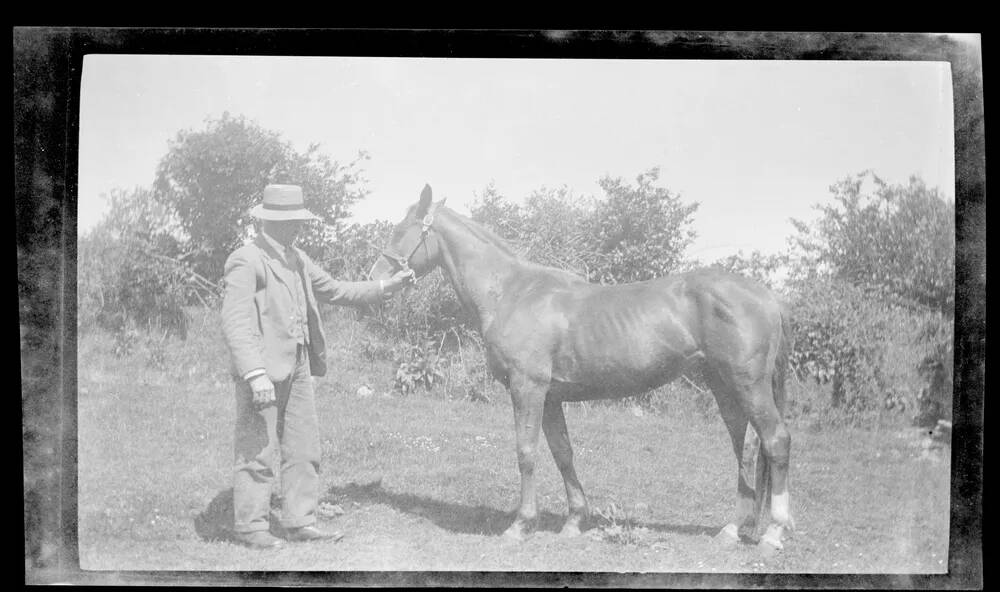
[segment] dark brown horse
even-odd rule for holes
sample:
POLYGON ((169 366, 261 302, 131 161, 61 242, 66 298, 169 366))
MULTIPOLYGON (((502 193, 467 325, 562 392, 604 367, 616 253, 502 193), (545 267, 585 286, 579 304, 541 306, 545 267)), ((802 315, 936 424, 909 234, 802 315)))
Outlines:
POLYGON ((725 544, 735 544, 742 529, 750 529, 766 553, 781 548, 784 529, 793 527, 788 505, 787 477, 791 439, 782 418, 787 350, 785 318, 778 300, 769 291, 746 278, 710 268, 649 281, 613 286, 593 285, 575 274, 522 261, 494 233, 433 201, 428 185, 394 230, 389 247, 371 269, 372 279, 386 279, 400 267, 412 267, 418 277, 441 265, 464 306, 472 313, 485 340, 490 373, 509 389, 514 409, 518 464, 521 476, 521 498, 517 517, 504 536, 520 539, 531 534, 537 522, 535 467, 539 431, 543 431, 566 486, 569 512, 562 534, 578 534, 588 513, 587 501, 575 472, 562 402, 634 396, 669 382, 694 365, 700 365, 718 403, 738 461, 737 508, 735 519, 724 527, 717 538, 725 544), (742 454, 748 421, 759 436, 756 483, 752 485, 749 467, 753 459, 742 454))

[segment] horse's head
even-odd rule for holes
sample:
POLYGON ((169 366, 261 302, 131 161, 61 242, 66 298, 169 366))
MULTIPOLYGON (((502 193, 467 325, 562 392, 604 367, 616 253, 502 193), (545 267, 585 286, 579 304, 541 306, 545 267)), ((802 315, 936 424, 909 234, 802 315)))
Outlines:
POLYGON ((400 269, 411 268, 419 278, 431 271, 440 261, 440 236, 433 231, 434 216, 437 208, 445 202, 432 203, 432 191, 430 185, 425 185, 418 203, 409 208, 405 218, 395 226, 389 243, 368 274, 374 280, 388 279, 400 269))

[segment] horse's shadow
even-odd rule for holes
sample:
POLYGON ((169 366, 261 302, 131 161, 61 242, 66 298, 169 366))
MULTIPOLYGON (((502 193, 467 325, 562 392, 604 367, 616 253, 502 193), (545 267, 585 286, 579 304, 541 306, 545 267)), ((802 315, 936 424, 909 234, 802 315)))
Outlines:
MULTIPOLYGON (((385 489, 380 482, 362 485, 351 483, 341 486, 333 486, 328 489, 324 500, 334 503, 355 502, 359 504, 383 504, 403 512, 423 517, 442 529, 459 534, 501 535, 514 520, 515 511, 503 511, 492 507, 481 505, 472 506, 453 502, 449 502, 409 493, 396 492, 385 489)), ((656 532, 686 535, 714 535, 719 527, 715 526, 646 522, 630 518, 624 522, 632 527, 643 527, 656 532)), ((542 510, 539 514, 538 531, 559 532, 565 520, 565 515, 542 510)), ((603 519, 592 515, 588 520, 589 527, 600 525, 603 519)))
MULTIPOLYGON (((396 492, 383 488, 380 481, 361 485, 354 483, 329 488, 322 501, 340 504, 351 502, 368 505, 382 504, 406 513, 423 517, 442 529, 459 534, 471 534, 494 536, 501 535, 514 519, 514 511, 503 511, 492 507, 481 505, 472 506, 408 493, 396 492)), ((233 528, 233 489, 229 488, 218 492, 205 509, 194 518, 195 531, 203 540, 214 541, 231 540, 233 528)), ((719 527, 700 525, 647 522, 630 518, 622 522, 633 528, 643 527, 655 532, 688 535, 714 535, 719 527)), ((559 532, 565 519, 564 515, 542 510, 539 516, 538 531, 559 532)), ((587 522, 590 527, 599 526, 605 522, 599 516, 591 516, 587 522)), ((280 501, 277 497, 272 497, 272 512, 278 508, 280 501)), ((272 529, 276 527, 276 516, 272 513, 272 529)))

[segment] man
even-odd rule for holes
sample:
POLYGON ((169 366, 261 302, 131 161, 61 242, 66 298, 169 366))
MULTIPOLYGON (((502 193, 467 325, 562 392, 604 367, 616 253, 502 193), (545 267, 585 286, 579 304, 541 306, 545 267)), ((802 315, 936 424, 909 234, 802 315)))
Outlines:
POLYGON ((232 368, 236 385, 236 408, 234 497, 235 537, 238 542, 257 549, 282 546, 282 540, 269 533, 269 508, 275 461, 279 453, 283 502, 280 524, 284 537, 292 542, 341 538, 339 533, 324 532, 315 526, 320 487, 319 481, 320 443, 312 377, 325 375, 325 337, 317 303, 348 304, 377 303, 412 280, 412 273, 401 271, 387 281, 343 282, 333 279, 292 243, 305 220, 319 219, 304 207, 302 189, 294 185, 268 185, 264 190, 262 203, 254 207, 250 214, 262 221, 262 231, 254 241, 231 254, 225 265, 225 294, 222 310, 223 333, 232 356, 232 368))

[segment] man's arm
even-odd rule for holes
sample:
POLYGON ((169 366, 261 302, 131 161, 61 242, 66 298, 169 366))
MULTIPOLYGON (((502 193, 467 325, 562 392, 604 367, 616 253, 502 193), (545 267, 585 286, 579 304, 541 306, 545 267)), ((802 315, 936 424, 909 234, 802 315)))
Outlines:
POLYGON ((235 367, 239 376, 248 380, 256 375, 266 373, 262 352, 262 346, 254 297, 257 279, 255 270, 244 249, 239 249, 231 255, 225 265, 225 291, 221 314, 224 337, 233 358, 235 367))
POLYGON ((314 293, 318 301, 341 305, 379 304, 383 299, 386 292, 382 283, 378 281, 338 281, 316 265, 304 252, 301 257, 308 280, 312 283, 314 293))

